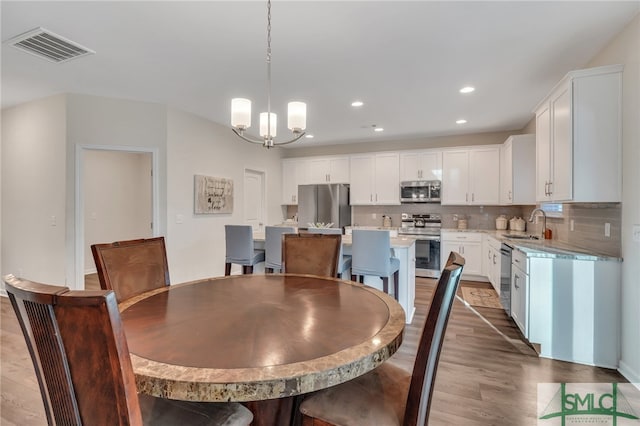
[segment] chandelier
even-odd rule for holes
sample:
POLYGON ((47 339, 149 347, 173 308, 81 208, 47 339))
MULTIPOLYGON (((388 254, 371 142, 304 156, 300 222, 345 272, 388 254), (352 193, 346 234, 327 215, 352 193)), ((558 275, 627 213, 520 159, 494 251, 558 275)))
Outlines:
POLYGON ((244 134, 251 124, 251 100, 243 98, 236 98, 232 99, 231 111, 231 123, 233 132, 247 142, 264 145, 263 147, 270 148, 277 145, 283 145, 292 143, 298 140, 305 135, 304 131, 306 127, 306 104, 303 102, 288 102, 288 128, 293 132, 293 138, 287 141, 275 142, 277 123, 277 115, 271 111, 271 0, 267 0, 267 52, 266 56, 267 72, 267 112, 260 113, 260 118, 259 133, 263 140, 252 139, 244 134))

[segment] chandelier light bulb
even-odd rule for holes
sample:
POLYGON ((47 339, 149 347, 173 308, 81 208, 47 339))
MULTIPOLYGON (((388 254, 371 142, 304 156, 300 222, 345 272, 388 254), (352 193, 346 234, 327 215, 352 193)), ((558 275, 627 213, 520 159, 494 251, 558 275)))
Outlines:
POLYGON ((288 129, 294 132, 299 132, 303 131, 306 127, 306 103, 302 102, 295 101, 288 103, 288 129))
POLYGON ((249 99, 241 98, 232 98, 232 104, 231 123, 232 127, 242 130, 247 129, 251 124, 251 102, 249 99))
POLYGON ((268 113, 264 112, 260 114, 260 136, 264 138, 269 137, 271 138, 276 137, 277 121, 277 115, 274 113, 270 113, 270 120, 268 120, 268 113), (267 130, 269 126, 269 131, 267 130))

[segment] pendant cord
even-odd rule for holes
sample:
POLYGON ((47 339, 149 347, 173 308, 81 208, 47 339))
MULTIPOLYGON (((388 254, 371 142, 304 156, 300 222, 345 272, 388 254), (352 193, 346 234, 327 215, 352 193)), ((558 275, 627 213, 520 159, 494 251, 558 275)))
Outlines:
POLYGON ((266 58, 267 66, 267 134, 266 138, 271 141, 270 127, 271 129, 271 112, 270 108, 271 86, 271 2, 272 1, 268 0, 267 5, 267 54, 266 58))

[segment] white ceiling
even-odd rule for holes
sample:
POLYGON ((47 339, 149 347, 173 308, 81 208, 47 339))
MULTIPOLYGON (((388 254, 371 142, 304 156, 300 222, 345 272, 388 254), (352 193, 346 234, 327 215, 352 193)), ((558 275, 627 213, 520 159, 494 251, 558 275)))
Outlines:
MULTIPOLYGON (((279 139, 286 136, 286 102, 299 99, 308 103, 307 131, 316 137, 293 145, 350 143, 374 140, 412 139, 433 136, 521 129, 532 117, 531 110, 567 71, 581 68, 617 34, 640 10, 640 1, 565 2, 307 1, 275 1, 272 7, 272 110, 280 114, 279 139), (461 95, 458 90, 469 83, 477 88, 473 94, 461 95), (349 105, 356 98, 366 103, 357 111, 349 105), (372 124, 385 128, 385 132, 373 133, 372 124), (459 117, 469 120, 464 126, 454 124, 459 117)), ((257 127, 257 112, 266 110, 266 1, 63 2, 1 1, 2 41, 40 26, 96 51, 95 55, 60 64, 51 63, 2 44, 2 108, 50 95, 69 92, 157 102, 186 110, 227 126, 230 121, 230 101, 234 96, 253 99, 254 111, 252 131, 257 127)))

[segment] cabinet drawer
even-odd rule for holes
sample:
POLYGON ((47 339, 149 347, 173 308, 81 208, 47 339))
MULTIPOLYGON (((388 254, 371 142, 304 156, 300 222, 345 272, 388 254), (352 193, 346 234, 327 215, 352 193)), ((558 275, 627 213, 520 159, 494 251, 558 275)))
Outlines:
POLYGON ((441 232, 441 238, 443 241, 466 242, 482 242, 482 234, 474 232, 466 232, 446 231, 441 232))
POLYGON ((512 251, 512 261, 513 265, 518 267, 520 269, 526 274, 528 274, 528 268, 527 257, 525 253, 517 249, 512 251))

